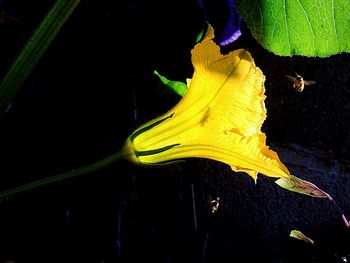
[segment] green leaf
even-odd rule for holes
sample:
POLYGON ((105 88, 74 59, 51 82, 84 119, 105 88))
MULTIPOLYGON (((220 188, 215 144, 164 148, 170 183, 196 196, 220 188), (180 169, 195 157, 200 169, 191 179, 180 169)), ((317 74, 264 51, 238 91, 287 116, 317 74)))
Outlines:
POLYGON ((350 52, 350 0, 236 0, 236 8, 251 31, 253 35, 262 46, 278 55, 289 56, 293 55, 314 56, 319 56, 323 57, 342 52, 350 52))
POLYGON ((198 43, 202 41, 204 36, 205 36, 205 34, 208 29, 208 23, 205 23, 204 26, 197 36, 196 39, 196 43, 198 43))
POLYGON ((57 0, 54 5, 36 29, 3 77, 0 82, 0 115, 4 113, 4 112, 15 96, 21 85, 30 74, 44 53, 70 15, 81 0, 57 0))
POLYGON ((154 74, 160 78, 161 82, 167 86, 177 94, 183 97, 186 93, 188 89, 188 86, 184 83, 179 81, 175 81, 169 80, 163 76, 161 75, 156 71, 154 71, 154 74))

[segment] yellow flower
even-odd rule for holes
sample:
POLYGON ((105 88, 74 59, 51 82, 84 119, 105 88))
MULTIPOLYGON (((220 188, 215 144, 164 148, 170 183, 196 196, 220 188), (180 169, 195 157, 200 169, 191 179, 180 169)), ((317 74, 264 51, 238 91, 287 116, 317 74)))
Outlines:
POLYGON ((247 50, 234 50, 226 55, 221 55, 219 46, 213 41, 214 33, 212 28, 209 24, 207 33, 203 40, 195 46, 191 52, 194 69, 193 79, 187 81, 188 91, 178 104, 167 113, 145 124, 136 130, 127 140, 124 146, 124 154, 131 162, 146 164, 159 164, 190 157, 208 158, 228 164, 236 172, 246 172, 256 180, 257 172, 272 177, 290 177, 289 171, 282 163, 275 152, 269 149, 265 144, 266 138, 265 134, 261 132, 261 126, 266 117, 266 109, 264 103, 264 76, 259 68, 255 66, 253 59, 247 50))

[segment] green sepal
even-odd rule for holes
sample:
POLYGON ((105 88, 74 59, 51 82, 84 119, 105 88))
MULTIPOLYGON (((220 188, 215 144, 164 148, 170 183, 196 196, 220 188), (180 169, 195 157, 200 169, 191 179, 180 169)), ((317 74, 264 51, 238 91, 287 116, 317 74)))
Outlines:
POLYGON ((142 133, 156 126, 166 120, 170 118, 174 115, 174 113, 172 114, 171 115, 161 119, 151 124, 137 130, 130 136, 130 141, 133 142, 136 137, 142 133))
POLYGON ((169 145, 161 148, 160 148, 152 150, 142 151, 135 151, 135 154, 137 157, 144 156, 157 154, 168 150, 176 146, 181 145, 178 143, 176 144, 169 145))
POLYGON ((154 73, 157 77, 158 76, 162 83, 168 87, 177 94, 183 97, 186 93, 188 89, 188 87, 185 83, 178 81, 174 81, 170 80, 165 77, 161 75, 155 70, 154 73))

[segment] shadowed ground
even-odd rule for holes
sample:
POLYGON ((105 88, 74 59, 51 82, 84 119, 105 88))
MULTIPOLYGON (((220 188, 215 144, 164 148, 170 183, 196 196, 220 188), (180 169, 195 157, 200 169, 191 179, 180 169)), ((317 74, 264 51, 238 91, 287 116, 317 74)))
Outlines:
MULTIPOLYGON (((140 167, 124 162, 117 163, 101 171, 14 197, 0 202, 0 263, 10 259, 19 262, 137 262, 223 262, 345 262, 344 257, 350 258, 350 236, 336 208, 328 201, 292 193, 278 187, 271 178, 260 176, 256 185, 246 174, 235 174, 228 166, 214 161, 191 159, 184 163, 152 168, 140 167), (315 241, 314 247, 288 236, 292 229, 298 229, 315 241), (210 200, 220 197, 220 204, 216 213, 211 213, 210 200)), ((192 75, 190 52, 203 22, 201 11, 195 1, 158 4, 151 2, 82 1, 20 92, 9 111, 0 121, 1 168, 0 187, 4 189, 90 163, 119 150, 125 139, 134 128, 169 109, 179 98, 164 91, 164 87, 152 73, 155 69, 170 79, 183 81, 192 75)), ((271 146, 294 175, 313 182, 331 195, 350 218, 350 134, 350 54, 339 54, 328 58, 278 57, 259 46, 243 24, 243 35, 225 51, 240 48, 248 49, 266 76, 266 104, 268 115, 263 127, 271 146), (294 91, 285 76, 296 73, 318 82, 299 93, 294 91)), ((17 19, 0 25, 0 68, 2 74, 52 1, 41 1, 42 9, 16 1, 6 1, 6 12, 17 19)), ((214 11, 209 18, 214 27, 220 25, 214 11)))

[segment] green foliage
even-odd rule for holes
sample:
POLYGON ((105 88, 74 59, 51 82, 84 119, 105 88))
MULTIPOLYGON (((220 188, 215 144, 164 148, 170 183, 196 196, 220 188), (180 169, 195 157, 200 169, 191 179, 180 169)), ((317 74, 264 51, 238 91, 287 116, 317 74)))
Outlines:
POLYGON ((48 47, 70 15, 81 0, 57 0, 53 6, 36 29, 4 76, 2 78, 0 82, 0 115, 4 113, 4 112, 15 96, 20 87, 30 74, 45 52, 48 47))
POLYGON ((289 56, 293 55, 314 56, 326 57, 341 52, 350 52, 350 0, 236 0, 236 6, 237 10, 243 18, 253 35, 262 46, 278 55, 289 56))
POLYGON ((182 97, 186 94, 188 87, 185 83, 179 81, 175 81, 169 80, 165 77, 161 75, 156 71, 154 71, 154 74, 159 77, 159 78, 163 84, 170 88, 172 90, 177 94, 181 96, 182 97))

